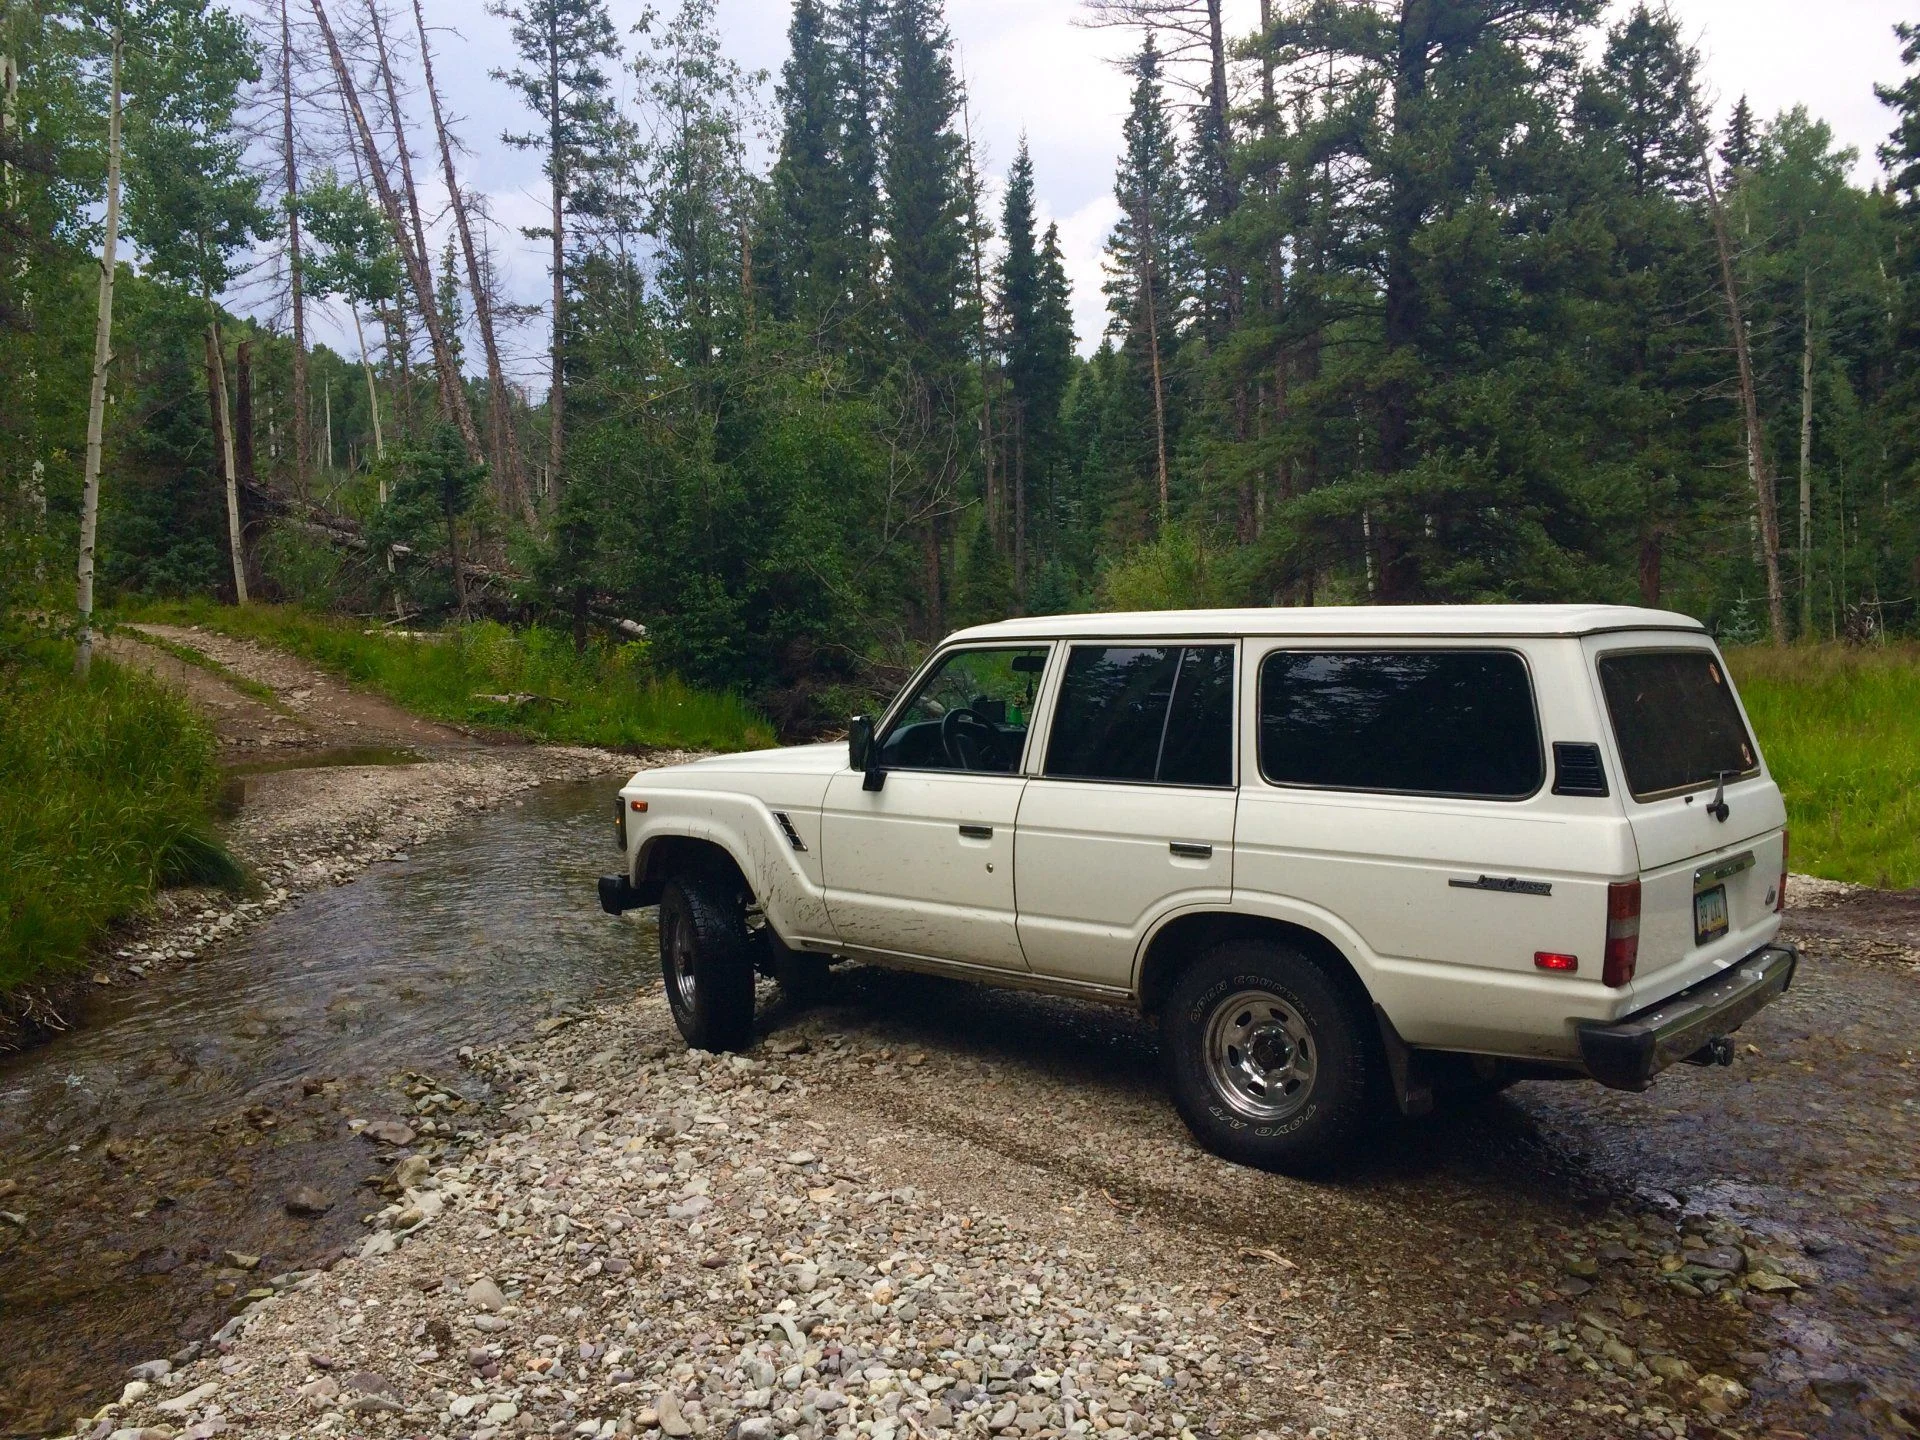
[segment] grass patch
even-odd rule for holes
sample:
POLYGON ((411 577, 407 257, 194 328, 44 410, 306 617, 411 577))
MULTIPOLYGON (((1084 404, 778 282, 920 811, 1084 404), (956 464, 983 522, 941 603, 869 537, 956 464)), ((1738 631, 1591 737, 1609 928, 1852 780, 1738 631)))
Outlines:
POLYGON ((219 783, 213 734, 178 695, 152 680, 96 656, 88 682, 72 678, 70 646, 0 636, 0 857, 0 991, 70 972, 83 963, 89 946, 108 923, 139 908, 158 886, 182 883, 244 884, 244 875, 213 837, 211 817, 219 783))
POLYGON ((1920 646, 1908 644, 1863 649, 1829 645, 1782 648, 1752 646, 1731 652, 1728 658, 1771 768, 1786 798, 1792 835, 1792 868, 1826 878, 1891 888, 1920 886, 1920 646))
POLYGON ((626 749, 669 748, 740 750, 774 745, 774 731, 765 717, 737 695, 698 690, 652 667, 644 643, 590 645, 585 654, 576 654, 569 636, 543 629, 516 630, 486 622, 448 628, 420 638, 368 632, 366 625, 294 606, 253 605, 241 608, 193 602, 148 606, 132 618, 204 627, 277 646, 374 690, 416 713, 439 720, 511 731, 542 740, 626 749), (505 703, 487 696, 534 696, 528 703, 505 703))

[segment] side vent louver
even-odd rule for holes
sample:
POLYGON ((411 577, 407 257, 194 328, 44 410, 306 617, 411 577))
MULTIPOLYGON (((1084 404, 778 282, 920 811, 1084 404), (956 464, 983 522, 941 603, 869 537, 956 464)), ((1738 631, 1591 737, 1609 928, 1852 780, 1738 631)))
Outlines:
POLYGON ((774 816, 791 846, 797 852, 807 852, 807 847, 786 813, 775 811, 774 816))
POLYGON ((1555 766, 1555 780, 1552 791, 1555 795, 1605 797, 1609 791, 1599 746, 1592 743, 1554 742, 1553 747, 1555 766))

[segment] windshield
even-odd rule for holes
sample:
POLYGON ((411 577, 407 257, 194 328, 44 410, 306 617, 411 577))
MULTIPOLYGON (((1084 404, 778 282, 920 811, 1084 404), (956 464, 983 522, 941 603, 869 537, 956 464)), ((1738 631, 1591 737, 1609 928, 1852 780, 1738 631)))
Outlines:
POLYGON ((884 768, 961 770, 1005 773, 1013 771, 1022 754, 1035 696, 1048 653, 1046 645, 955 651, 935 666, 897 718, 882 743, 880 761, 884 768))
POLYGON ((1599 674, 1631 794, 1639 802, 1713 785, 1724 775, 1730 778, 1757 772, 1758 754, 1739 712, 1730 681, 1718 656, 1703 649, 1610 654, 1599 659, 1599 674))

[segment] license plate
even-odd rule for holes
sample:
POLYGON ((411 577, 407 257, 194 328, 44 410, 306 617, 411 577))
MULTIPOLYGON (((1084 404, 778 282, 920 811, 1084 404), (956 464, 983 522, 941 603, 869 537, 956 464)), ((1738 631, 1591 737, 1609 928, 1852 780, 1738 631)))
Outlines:
POLYGON ((1725 934, 1729 927, 1728 910, 1725 885, 1720 885, 1704 891, 1694 897, 1696 943, 1703 945, 1725 934))

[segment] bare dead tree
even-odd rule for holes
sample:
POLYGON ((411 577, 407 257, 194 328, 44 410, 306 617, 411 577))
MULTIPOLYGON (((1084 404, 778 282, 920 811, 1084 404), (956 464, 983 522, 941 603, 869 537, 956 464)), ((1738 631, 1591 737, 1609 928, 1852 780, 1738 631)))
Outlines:
POLYGON ((336 79, 349 110, 398 251, 402 256, 435 357, 443 410, 458 429, 470 459, 478 464, 484 457, 477 429, 453 364, 450 346, 433 299, 434 287, 423 256, 414 244, 398 197, 387 174, 348 65, 321 0, 310 0, 324 39, 336 79))
POLYGON ((310 441, 306 397, 309 388, 299 208, 299 181, 295 137, 292 34, 287 0, 280 0, 279 11, 281 34, 280 79, 282 110, 282 141, 288 234, 288 269, 293 351, 292 361, 294 486, 297 494, 307 494, 307 469, 310 441))
POLYGON ((458 181, 453 155, 453 142, 442 110, 432 64, 432 53, 421 0, 413 0, 421 62, 452 212, 461 247, 487 367, 489 418, 495 469, 500 476, 509 501, 518 508, 529 528, 538 524, 525 477, 511 413, 510 400, 493 321, 492 300, 474 240, 468 203, 458 181))

